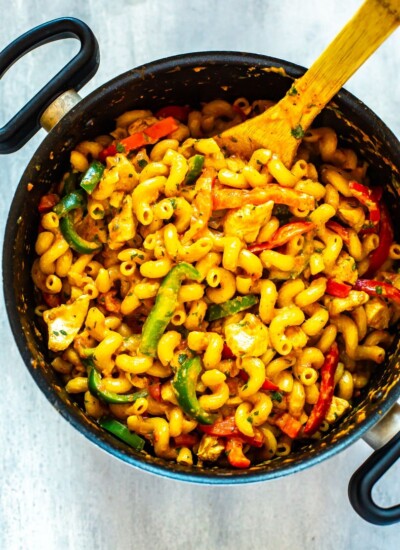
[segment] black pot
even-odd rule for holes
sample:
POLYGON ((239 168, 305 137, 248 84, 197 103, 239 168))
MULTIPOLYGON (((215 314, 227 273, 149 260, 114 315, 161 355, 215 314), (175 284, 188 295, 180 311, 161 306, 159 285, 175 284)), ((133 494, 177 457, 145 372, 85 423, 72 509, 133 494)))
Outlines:
MULTIPOLYGON (((33 284, 30 275, 38 217, 37 206, 40 198, 68 167, 69 152, 81 139, 90 139, 111 129, 115 118, 126 110, 136 108, 157 108, 170 104, 189 104, 194 106, 218 97, 230 100, 238 97, 279 99, 287 92, 292 81, 304 72, 303 68, 281 60, 255 54, 224 52, 207 52, 178 56, 158 61, 132 70, 103 85, 72 108, 53 128, 33 156, 20 181, 11 206, 6 229, 3 257, 3 270, 5 301, 12 330, 21 354, 32 377, 51 403, 74 427, 104 450, 130 464, 146 471, 181 480, 209 484, 234 484, 268 480, 293 473, 316 464, 346 448, 375 425, 392 409, 381 426, 385 426, 385 446, 375 453, 353 477, 350 487, 350 496, 353 506, 366 520, 379 524, 388 524, 400 520, 400 506, 382 510, 370 499, 373 484, 400 455, 400 433, 394 436, 393 417, 399 414, 395 404, 400 395, 400 371, 397 340, 385 364, 377 370, 360 401, 342 421, 320 440, 301 446, 288 457, 278 457, 245 470, 186 467, 136 452, 104 431, 93 421, 88 418, 61 386, 56 374, 49 364, 46 343, 36 324, 33 284), (28 192, 27 184, 32 182, 35 186, 28 192)), ((42 25, 20 37, 0 54, 0 76, 25 53, 42 44, 65 37, 77 37, 82 43, 81 51, 0 133, 0 153, 12 152, 26 142, 39 127, 39 118, 47 106, 62 93, 71 88, 79 89, 98 69, 98 47, 96 39, 85 24, 75 19, 65 18, 42 25)), ((351 94, 342 90, 318 118, 317 124, 334 127, 342 142, 352 144, 370 164, 371 178, 385 184, 385 197, 394 219, 399 216, 398 189, 400 185, 400 145, 392 133, 370 110, 351 94)), ((372 434, 382 443, 381 433, 375 428, 372 434)))

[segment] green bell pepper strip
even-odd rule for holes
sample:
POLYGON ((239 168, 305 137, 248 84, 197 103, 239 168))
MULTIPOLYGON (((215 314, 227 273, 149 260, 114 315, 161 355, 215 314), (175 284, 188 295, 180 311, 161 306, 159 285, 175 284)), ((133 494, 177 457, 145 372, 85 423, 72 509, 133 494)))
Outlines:
POLYGON ((145 440, 136 434, 129 431, 129 429, 123 424, 113 419, 107 418, 99 420, 99 425, 106 430, 129 445, 136 450, 140 451, 144 448, 145 440))
POLYGON ((196 386, 199 375, 202 369, 201 361, 199 356, 186 358, 178 368, 172 383, 173 388, 180 406, 187 415, 201 424, 212 425, 217 419, 217 415, 209 413, 201 407, 196 395, 196 386))
POLYGON ((68 213, 66 216, 61 218, 59 227, 61 232, 63 236, 70 246, 72 248, 77 252, 83 254, 91 254, 100 251, 102 247, 102 243, 88 241, 82 238, 75 230, 73 221, 70 215, 68 213))
POLYGON ((97 161, 93 161, 83 176, 80 185, 88 194, 92 193, 100 181, 104 171, 105 167, 101 162, 97 161))
POLYGON ((156 357, 158 343, 168 324, 169 323, 178 304, 178 295, 183 279, 188 278, 199 281, 201 277, 200 273, 191 265, 185 262, 181 262, 172 268, 168 274, 164 277, 157 294, 155 303, 148 316, 143 326, 141 343, 139 349, 140 354, 148 356, 156 357))
POLYGON ((68 176, 65 178, 62 191, 62 196, 66 196, 75 190, 77 184, 78 176, 77 172, 70 172, 68 176))
POLYGON ((89 371, 88 380, 88 386, 90 393, 104 402, 114 404, 121 404, 134 403, 137 399, 148 396, 148 391, 146 390, 139 391, 132 394, 117 394, 117 393, 102 389, 101 386, 102 377, 94 367, 91 367, 89 371))
POLYGON ((213 321, 227 316, 232 315, 249 308, 258 303, 258 297, 252 294, 247 294, 249 295, 240 296, 231 300, 229 300, 221 304, 212 304, 208 307, 207 312, 205 317, 207 321, 213 321))
POLYGON ((66 215, 70 211, 77 208, 82 208, 86 206, 86 201, 84 193, 82 190, 76 190, 66 195, 54 206, 53 210, 57 215, 60 218, 66 215))
POLYGON ((203 168, 205 156, 196 154, 188 160, 188 171, 184 181, 184 185, 190 185, 194 184, 197 179, 200 175, 203 168))

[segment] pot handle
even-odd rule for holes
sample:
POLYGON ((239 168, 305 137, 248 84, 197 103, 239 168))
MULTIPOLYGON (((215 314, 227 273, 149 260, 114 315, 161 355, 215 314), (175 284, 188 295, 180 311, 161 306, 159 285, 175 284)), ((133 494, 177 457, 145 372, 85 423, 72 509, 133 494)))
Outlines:
POLYGON ((400 457, 400 431, 387 443, 382 447, 375 451, 357 471, 353 475, 350 480, 349 487, 349 498, 352 505, 356 512, 368 522, 378 525, 389 525, 400 521, 400 505, 387 508, 380 507, 372 500, 372 491, 375 484, 400 457))
POLYGON ((85 23, 78 19, 66 17, 53 20, 38 26, 24 34, 15 40, 0 53, 0 79, 13 64, 26 54, 39 46, 58 40, 66 38, 77 38, 81 44, 80 50, 73 59, 46 84, 6 125, 0 129, 0 153, 11 153, 22 147, 37 131, 40 127, 39 119, 42 113, 51 102, 62 93, 72 88, 78 91, 96 72, 99 65, 99 47, 96 39, 92 31, 85 23))

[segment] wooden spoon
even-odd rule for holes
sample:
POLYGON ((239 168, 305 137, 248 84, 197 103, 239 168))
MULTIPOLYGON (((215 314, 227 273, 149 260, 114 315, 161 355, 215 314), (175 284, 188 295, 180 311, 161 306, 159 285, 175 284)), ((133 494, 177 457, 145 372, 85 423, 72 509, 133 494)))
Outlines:
POLYGON ((261 148, 269 149, 280 157, 286 166, 291 166, 302 138, 314 119, 349 78, 396 28, 400 23, 400 0, 366 0, 359 10, 303 76, 295 81, 284 97, 275 105, 260 115, 225 131, 216 138, 220 146, 233 153, 249 157, 254 149, 261 148))

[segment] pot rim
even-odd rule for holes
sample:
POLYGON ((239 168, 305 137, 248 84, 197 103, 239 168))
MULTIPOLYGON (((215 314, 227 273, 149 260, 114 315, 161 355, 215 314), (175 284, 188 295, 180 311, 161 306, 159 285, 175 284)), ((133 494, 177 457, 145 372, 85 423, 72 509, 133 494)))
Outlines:
MULTIPOLYGON (((6 225, 3 249, 3 286, 5 303, 12 332, 21 356, 34 380, 50 402, 72 426, 104 451, 129 464, 147 472, 170 478, 199 484, 226 485, 266 481, 291 474, 317 464, 350 446, 385 415, 400 396, 400 383, 393 385, 382 401, 377 400, 374 411, 356 425, 336 442, 328 442, 324 448, 305 458, 294 460, 275 469, 260 470, 256 468, 243 471, 211 470, 187 471, 169 467, 169 463, 160 464, 147 461, 143 455, 134 455, 131 449, 123 444, 112 445, 97 433, 89 429, 89 424, 82 422, 76 409, 67 405, 53 388, 49 386, 40 369, 32 364, 32 356, 25 340, 17 306, 14 296, 13 279, 13 246, 16 237, 19 212, 18 207, 26 191, 24 187, 28 169, 31 164, 49 153, 49 143, 56 131, 61 132, 70 125, 78 112, 85 108, 89 108, 105 98, 115 86, 122 88, 134 79, 156 78, 157 74, 172 71, 186 70, 197 66, 241 64, 272 67, 276 69, 283 68, 287 77, 298 78, 306 69, 291 62, 259 54, 227 51, 206 51, 204 52, 186 53, 153 61, 130 70, 110 80, 93 91, 65 115, 40 144, 26 168, 17 187, 10 209, 6 225)), ((366 106, 348 91, 342 88, 333 100, 343 102, 351 106, 355 116, 359 116, 368 121, 376 131, 379 138, 384 138, 390 150, 397 151, 400 159, 400 144, 390 129, 366 106)))

